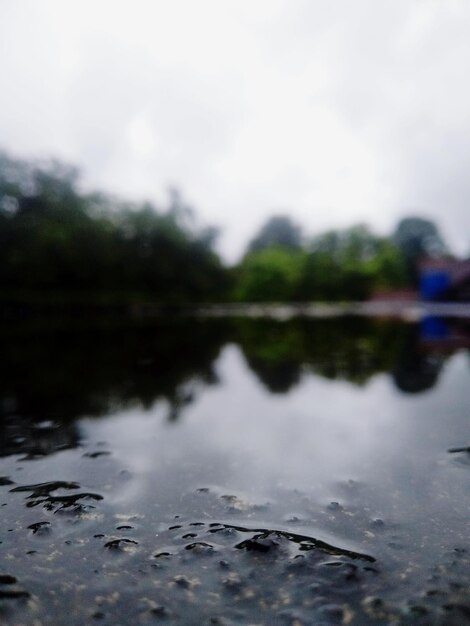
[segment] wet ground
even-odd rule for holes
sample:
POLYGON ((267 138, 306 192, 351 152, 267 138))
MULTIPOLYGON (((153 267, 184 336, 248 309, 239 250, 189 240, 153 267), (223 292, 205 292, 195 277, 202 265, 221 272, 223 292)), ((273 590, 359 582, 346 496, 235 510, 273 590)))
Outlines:
POLYGON ((0 335, 0 510, 0 622, 7 624, 242 624, 265 625, 470 624, 470 392, 469 327, 465 320, 425 319, 415 324, 359 318, 312 320, 219 319, 148 322, 140 326, 66 324, 53 330, 12 325, 0 335))

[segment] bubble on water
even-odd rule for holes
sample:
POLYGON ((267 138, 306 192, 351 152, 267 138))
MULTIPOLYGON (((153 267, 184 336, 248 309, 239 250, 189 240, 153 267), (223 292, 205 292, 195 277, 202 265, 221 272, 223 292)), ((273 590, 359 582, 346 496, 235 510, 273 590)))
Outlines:
POLYGON ((104 547, 113 550, 122 550, 129 546, 138 545, 138 542, 134 540, 126 538, 116 538, 111 540, 110 540, 104 544, 104 547))
POLYGON ((385 522, 380 518, 375 518, 373 519, 372 519, 370 524, 374 527, 375 530, 382 529, 385 527, 385 522))
POLYGON ((31 508, 42 506, 47 510, 56 513, 63 513, 86 514, 91 510, 95 508, 89 501, 102 501, 104 497, 96 493, 86 492, 64 495, 57 494, 53 492, 64 490, 66 491, 79 489, 80 485, 74 482, 58 481, 47 482, 28 485, 20 485, 9 490, 13 493, 26 492, 30 492, 26 499, 26 507, 31 508))
POLYGON ((185 550, 192 551, 193 554, 200 555, 209 555, 214 553, 214 548, 211 544, 204 542, 193 542, 185 546, 185 550))
POLYGON ((41 522, 34 523, 28 526, 27 528, 31 530, 33 534, 38 535, 45 535, 49 534, 51 525, 50 522, 45 521, 41 521, 41 522))
POLYGON ((58 481, 47 482, 28 485, 21 485, 9 490, 13 493, 18 492, 31 492, 30 498, 33 498, 48 495, 53 491, 60 489, 72 490, 81 488, 79 484, 74 482, 58 481))
POLYGON ((335 501, 331 501, 326 507, 328 511, 335 512, 341 511, 343 510, 343 506, 339 503, 335 501))
POLYGON ((39 431, 44 430, 50 430, 59 428, 59 425, 55 422, 51 420, 41 420, 43 421, 35 422, 34 425, 34 429, 39 431))
POLYGON ((238 549, 243 549, 248 551, 265 553, 273 550, 279 548, 279 544, 271 539, 260 537, 254 537, 254 538, 245 540, 234 546, 238 549))
POLYGON ((247 584, 242 579, 239 574, 235 573, 230 573, 227 577, 222 580, 222 584, 228 591, 239 593, 243 588, 247 584))
POLYGON ((100 611, 95 611, 97 612, 92 613, 91 617, 94 619, 99 620, 104 619, 106 615, 104 612, 100 611))
POLYGON ((229 538, 235 538, 239 537, 240 532, 235 529, 236 528, 227 527, 221 527, 217 528, 212 528, 207 531, 213 534, 217 533, 220 537, 221 536, 229 538))
POLYGON ((154 606, 149 609, 150 613, 160 618, 169 618, 171 617, 171 613, 165 606, 161 605, 158 605, 154 606))
POLYGON ((192 581, 190 580, 185 576, 181 575, 178 575, 173 578, 173 582, 178 586, 184 589, 190 589, 193 585, 192 581))
POLYGON ((88 452, 81 455, 85 458, 89 458, 93 459, 98 458, 103 456, 107 456, 111 455, 111 452, 107 451, 97 451, 93 452, 88 452))
POLYGON ((294 515, 289 515, 285 517, 284 520, 286 524, 295 524, 299 523, 303 521, 300 516, 294 515))

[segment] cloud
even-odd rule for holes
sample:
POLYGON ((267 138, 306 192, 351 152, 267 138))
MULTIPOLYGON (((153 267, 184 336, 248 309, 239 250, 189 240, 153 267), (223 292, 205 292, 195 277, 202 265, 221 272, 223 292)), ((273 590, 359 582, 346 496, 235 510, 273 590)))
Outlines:
POLYGON ((463 250, 468 246, 466 200, 470 191, 465 165, 470 151, 469 31, 470 7, 465 0, 406 0, 310 1, 264 0, 219 2, 215 0, 161 2, 147 0, 66 2, 24 0, 20 3, 2 3, 0 10, 0 77, 5 88, 0 126, 4 147, 22 155, 53 154, 80 164, 87 183, 130 196, 161 199, 169 183, 179 185, 204 218, 222 226, 221 252, 234 260, 263 219, 273 211, 288 210, 311 232, 364 219, 385 232, 408 210, 418 210, 439 220, 453 243, 463 250))

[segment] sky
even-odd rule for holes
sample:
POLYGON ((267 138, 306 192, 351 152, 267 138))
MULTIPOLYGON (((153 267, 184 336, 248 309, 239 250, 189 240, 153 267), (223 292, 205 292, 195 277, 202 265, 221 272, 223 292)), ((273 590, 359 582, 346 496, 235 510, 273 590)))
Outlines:
POLYGON ((169 186, 177 186, 204 224, 217 225, 221 230, 217 248, 228 263, 238 259, 251 238, 270 215, 286 213, 303 226, 306 235, 365 221, 378 233, 389 234, 401 217, 412 214, 436 219, 445 238, 458 254, 470 253, 470 82, 470 2, 466 0, 63 0, 0 0, 0 146, 15 156, 30 158, 53 156, 80 166, 84 188, 98 188, 135 200, 147 199, 165 204, 169 186))

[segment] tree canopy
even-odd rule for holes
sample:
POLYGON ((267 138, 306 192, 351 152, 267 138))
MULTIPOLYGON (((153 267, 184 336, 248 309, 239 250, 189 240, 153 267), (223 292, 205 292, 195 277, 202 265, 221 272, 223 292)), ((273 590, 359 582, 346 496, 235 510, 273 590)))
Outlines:
POLYGON ((277 246, 290 249, 299 249, 302 243, 301 228, 293 222, 289 216, 283 215, 276 215, 269 218, 261 228, 258 233, 249 244, 247 252, 253 252, 274 246, 277 246))
POLYGON ((187 218, 188 212, 180 196, 172 190, 168 207, 159 210, 151 203, 128 203, 101 193, 83 193, 78 189, 78 170, 53 161, 35 163, 13 160, 5 154, 0 154, 0 283, 4 292, 23 290, 66 294, 89 293, 128 298, 136 297, 163 302, 200 301, 222 298, 227 286, 227 274, 213 248, 215 229, 197 229, 187 218))
POLYGON ((398 247, 402 254, 412 281, 416 283, 417 277, 417 262, 421 259, 427 257, 441 257, 448 254, 448 248, 443 239, 435 223, 430 220, 419 217, 406 217, 399 222, 392 236, 393 243, 398 247))
POLYGON ((240 263, 233 268, 226 268, 214 250, 218 230, 211 226, 199 227, 195 213, 176 188, 170 189, 167 204, 162 207, 150 202, 128 202, 105 193, 81 191, 79 171, 74 167, 57 161, 31 161, 16 159, 0 152, 0 297, 3 301, 20 297, 117 300, 128 302, 143 301, 172 304, 229 300, 257 302, 364 300, 377 291, 398 289, 416 284, 418 273, 417 264, 424 257, 442 257, 450 253, 435 223, 419 216, 401 219, 391 237, 378 236, 364 224, 326 231, 307 240, 299 226, 287 215, 274 215, 266 221, 251 241, 240 263))

